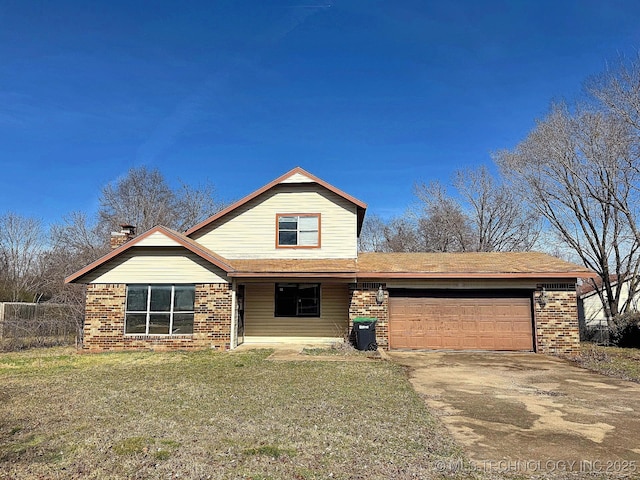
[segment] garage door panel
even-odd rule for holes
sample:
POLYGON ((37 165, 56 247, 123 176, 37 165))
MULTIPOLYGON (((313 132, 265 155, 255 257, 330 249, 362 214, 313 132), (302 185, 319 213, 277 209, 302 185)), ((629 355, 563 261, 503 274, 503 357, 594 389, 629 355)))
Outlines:
POLYGON ((518 323, 514 323, 512 324, 513 332, 529 339, 530 339, 531 335, 531 326, 529 325, 522 324, 518 323))
POLYGON ((500 327, 496 324, 499 322, 493 322, 480 319, 480 320, 476 321, 477 329, 478 333, 482 334, 489 333, 494 333, 500 330, 500 327))
POLYGON ((390 348, 430 349, 469 349, 492 350, 532 350, 533 342, 533 333, 531 313, 531 300, 527 298, 464 298, 428 297, 393 297, 389 299, 390 320, 389 325, 390 348))
POLYGON ((492 323, 494 328, 496 332, 503 332, 503 333, 516 331, 518 323, 507 319, 499 319, 493 322, 484 321, 487 323, 492 323))
MULTIPOLYGON (((478 345, 479 349, 491 350, 495 350, 496 340, 494 336, 480 336, 478 340, 478 345)), ((473 342, 469 342, 470 346, 469 348, 474 348, 474 344, 473 342)))
MULTIPOLYGON (((479 332, 480 326, 477 322, 467 320, 459 321, 460 330, 466 334, 475 335, 479 332)), ((455 325, 452 325, 450 330, 452 334, 455 334, 455 325)))
POLYGON ((458 338, 450 336, 443 336, 442 339, 443 348, 450 349, 457 349, 461 348, 462 343, 460 338, 458 338))

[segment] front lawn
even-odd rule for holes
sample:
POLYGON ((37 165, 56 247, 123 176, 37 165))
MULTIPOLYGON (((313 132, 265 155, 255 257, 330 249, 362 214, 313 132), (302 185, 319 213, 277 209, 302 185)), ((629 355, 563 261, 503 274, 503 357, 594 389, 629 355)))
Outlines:
POLYGON ((576 359, 577 363, 583 367, 606 375, 640 383, 640 349, 628 348, 608 347, 600 346, 590 343, 583 343, 581 346, 581 353, 576 359))
POLYGON ((55 348, 0 355, 0 478, 249 478, 258 479, 369 478, 442 478, 433 465, 460 461, 462 454, 411 387, 401 368, 388 362, 278 362, 265 360, 270 351, 238 353, 125 353, 77 356, 72 349, 55 348))

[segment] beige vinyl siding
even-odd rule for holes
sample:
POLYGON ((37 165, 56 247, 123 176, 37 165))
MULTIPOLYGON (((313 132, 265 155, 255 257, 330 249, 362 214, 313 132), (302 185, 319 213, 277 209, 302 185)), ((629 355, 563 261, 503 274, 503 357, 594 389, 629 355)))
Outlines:
POLYGON ((314 183, 293 185, 283 184, 279 185, 243 205, 234 211, 194 234, 192 238, 204 246, 226 258, 288 258, 355 258, 357 254, 357 225, 356 206, 343 198, 314 183), (276 214, 302 214, 305 213, 321 213, 321 248, 276 248, 276 214))
POLYGON ((274 316, 275 284, 247 284, 245 288, 245 336, 304 337, 343 337, 347 331, 349 305, 347 284, 321 284, 321 314, 320 318, 306 317, 298 317, 294 318, 274 316))
POLYGON ((281 183, 309 183, 313 182, 313 180, 306 176, 300 173, 297 173, 283 180, 281 183))
POLYGON ((162 247, 145 248, 136 246, 101 266, 86 276, 87 283, 227 283, 225 272, 182 247, 178 248, 162 247))
POLYGON ((168 247, 181 246, 179 243, 163 234, 162 232, 156 232, 143 239, 138 241, 136 244, 137 247, 168 247))

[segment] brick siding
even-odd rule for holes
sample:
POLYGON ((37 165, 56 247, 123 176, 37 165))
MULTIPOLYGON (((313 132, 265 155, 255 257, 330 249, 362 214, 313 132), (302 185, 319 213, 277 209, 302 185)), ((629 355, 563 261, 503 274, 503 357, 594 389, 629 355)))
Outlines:
MULTIPOLYGON (((540 304, 541 291, 535 291, 534 308, 536 320, 536 351, 540 353, 565 356, 578 354, 579 350, 579 334, 576 295, 574 291, 546 291, 547 301, 544 307, 540 304)), ((382 284, 385 289, 385 297, 382 305, 376 302, 377 286, 359 284, 350 284, 349 327, 350 331, 353 326, 353 318, 362 316, 377 318, 376 331, 378 345, 385 350, 389 349, 388 326, 389 322, 388 299, 388 293, 386 285, 382 284)))
POLYGON ((537 351, 541 353, 565 356, 576 355, 579 351, 580 344, 576 293, 575 291, 552 291, 546 290, 547 301, 544 307, 540 302, 542 291, 536 291, 534 297, 534 308, 536 319, 536 335, 537 351))
MULTIPOLYGON (((83 351, 96 352, 123 350, 160 350, 212 348, 226 350, 230 348, 231 338, 232 293, 229 284, 197 284, 195 294, 194 335, 166 336, 124 335, 124 320, 126 289, 125 284, 89 284, 87 290, 87 296, 83 351)), ((560 291, 546 290, 547 303, 543 306, 540 302, 541 291, 536 291, 534 297, 536 352, 557 355, 573 355, 579 352, 579 334, 576 293, 572 291, 560 291)), ((349 285, 349 331, 351 331, 354 317, 372 317, 377 319, 376 328, 377 343, 381 349, 389 350, 388 328, 389 323, 388 294, 386 285, 382 284, 385 294, 383 304, 377 304, 376 297, 379 284, 367 284, 359 283, 349 285)))
POLYGON ((83 348, 83 352, 99 352, 125 350, 179 350, 212 348, 226 350, 230 349, 231 337, 232 292, 229 284, 195 284, 194 330, 192 335, 153 336, 141 335, 124 335, 124 327, 126 288, 125 284, 90 284, 87 289, 83 348))
POLYGON ((384 283, 382 285, 385 290, 384 300, 382 304, 377 303, 376 299, 379 283, 374 286, 367 284, 360 283, 356 284, 350 284, 349 291, 350 296, 349 311, 349 332, 353 327, 353 319, 356 317, 371 317, 377 319, 376 327, 376 339, 379 347, 385 350, 389 349, 388 326, 389 319, 388 312, 388 292, 384 283))

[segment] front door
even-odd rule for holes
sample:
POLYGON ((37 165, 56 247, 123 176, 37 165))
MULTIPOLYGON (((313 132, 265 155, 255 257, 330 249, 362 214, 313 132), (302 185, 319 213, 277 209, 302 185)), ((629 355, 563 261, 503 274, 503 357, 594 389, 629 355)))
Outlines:
POLYGON ((236 295, 236 307, 237 329, 237 345, 244 343, 244 309, 245 285, 238 285, 236 295))

